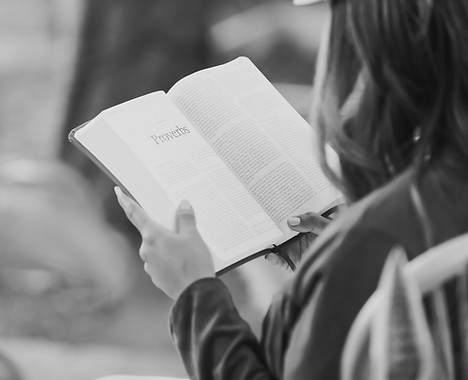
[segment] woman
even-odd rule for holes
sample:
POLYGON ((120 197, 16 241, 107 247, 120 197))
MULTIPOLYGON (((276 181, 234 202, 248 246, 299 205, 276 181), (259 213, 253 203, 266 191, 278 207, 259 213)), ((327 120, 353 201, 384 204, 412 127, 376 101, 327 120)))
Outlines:
POLYGON ((191 379, 338 379, 341 351, 349 328, 357 312, 375 288, 386 256, 394 245, 403 246, 411 259, 430 247, 468 230, 468 59, 468 2, 461 0, 332 0, 330 24, 317 71, 315 106, 316 122, 321 132, 323 152, 325 143, 330 143, 340 156, 341 172, 337 173, 330 169, 323 154, 323 168, 342 189, 350 203, 348 209, 334 221, 303 255, 300 265, 290 285, 276 297, 264 321, 261 342, 257 340, 246 323, 239 316, 225 286, 215 275, 207 249, 197 232, 193 211, 185 201, 179 209, 177 233, 171 233, 156 225, 136 204, 119 192, 119 202, 142 234, 141 256, 155 284, 176 299, 171 315, 171 332, 191 379))

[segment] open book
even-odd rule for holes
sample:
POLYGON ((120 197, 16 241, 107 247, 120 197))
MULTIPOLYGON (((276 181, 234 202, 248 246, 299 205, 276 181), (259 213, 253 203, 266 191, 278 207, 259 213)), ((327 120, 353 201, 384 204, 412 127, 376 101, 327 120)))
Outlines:
POLYGON ((261 255, 270 247, 277 246, 296 235, 287 225, 287 217, 310 211, 323 213, 341 202, 340 195, 324 176, 314 155, 315 132, 247 57, 241 57, 225 64, 199 71, 180 80, 168 92, 158 91, 134 99, 105 110, 92 120, 72 130, 69 139, 91 157, 125 192, 133 197, 152 218, 173 230, 175 210, 182 199, 188 199, 194 208, 200 233, 212 252, 217 274, 261 255))

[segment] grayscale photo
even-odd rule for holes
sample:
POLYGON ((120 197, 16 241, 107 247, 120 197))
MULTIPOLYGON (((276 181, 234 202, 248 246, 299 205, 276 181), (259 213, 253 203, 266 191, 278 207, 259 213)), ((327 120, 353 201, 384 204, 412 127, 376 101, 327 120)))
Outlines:
POLYGON ((0 380, 468 380, 468 1, 457 0, 0 0, 0 380))

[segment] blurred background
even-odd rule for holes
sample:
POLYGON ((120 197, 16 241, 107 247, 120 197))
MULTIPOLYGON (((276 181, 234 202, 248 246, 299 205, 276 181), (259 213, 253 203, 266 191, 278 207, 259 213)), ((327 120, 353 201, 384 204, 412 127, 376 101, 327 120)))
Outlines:
MULTIPOLYGON (((161 89, 168 90, 177 80, 194 71, 244 55, 253 61, 303 116, 307 118, 318 41, 327 9, 323 6, 297 8, 285 0, 65 0, 0 0, 0 380, 87 380, 110 374, 186 376, 169 336, 167 320, 172 301, 154 287, 144 272, 138 255, 139 237, 120 211, 113 194, 113 184, 83 155, 67 142, 68 132, 106 108, 139 95, 161 89)), ((221 277, 230 287, 241 313, 258 335, 262 317, 272 296, 288 278, 289 274, 258 259, 221 277)))

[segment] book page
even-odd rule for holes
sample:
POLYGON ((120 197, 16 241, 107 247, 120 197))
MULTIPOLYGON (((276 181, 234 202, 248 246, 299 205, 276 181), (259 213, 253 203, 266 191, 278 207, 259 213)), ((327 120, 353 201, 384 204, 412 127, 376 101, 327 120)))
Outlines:
POLYGON ((177 105, 187 116, 275 222, 285 234, 290 230, 286 223, 287 217, 308 211, 321 212, 339 197, 338 191, 328 181, 320 168, 316 150, 316 137, 313 129, 279 93, 247 58, 242 57, 226 64, 198 72, 179 81, 168 93, 177 105))
MULTIPOLYGON (((146 95, 103 112, 101 117, 121 139, 158 182, 171 201, 171 212, 175 213, 175 208, 182 199, 188 199, 195 209, 198 227, 202 236, 215 255, 221 260, 231 260, 244 253, 254 253, 254 249, 265 248, 266 244, 279 238, 281 232, 243 186, 192 125, 176 108, 163 91, 146 95)), ((141 190, 135 196, 136 200, 146 209, 148 199, 154 196, 150 193, 141 194, 141 190)), ((166 206, 160 204, 156 209, 151 210, 156 221, 161 208, 166 206)), ((138 188, 145 188, 145 183, 139 183, 138 188)), ((173 225, 165 226, 173 230, 173 225)))

